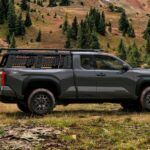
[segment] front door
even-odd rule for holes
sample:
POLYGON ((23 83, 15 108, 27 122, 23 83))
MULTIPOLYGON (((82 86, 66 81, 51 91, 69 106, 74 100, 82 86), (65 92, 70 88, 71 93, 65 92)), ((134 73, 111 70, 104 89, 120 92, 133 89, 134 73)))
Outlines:
POLYGON ((131 96, 130 92, 128 91, 129 87, 133 88, 134 83, 132 83, 132 80, 130 80, 127 75, 129 73, 122 70, 123 64, 124 63, 115 57, 107 55, 95 55, 95 61, 96 65, 95 69, 97 78, 97 95, 99 99, 107 100, 112 99, 119 99, 130 98, 131 96))

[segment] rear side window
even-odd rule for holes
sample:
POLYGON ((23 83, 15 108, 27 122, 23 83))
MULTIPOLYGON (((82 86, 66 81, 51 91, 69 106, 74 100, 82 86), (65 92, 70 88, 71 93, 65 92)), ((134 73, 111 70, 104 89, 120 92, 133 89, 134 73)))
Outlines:
POLYGON ((95 67, 94 63, 95 64, 93 59, 93 55, 81 55, 80 58, 81 63, 80 61, 81 66, 85 69, 89 69, 87 70, 91 69, 94 69, 94 65, 95 67))
POLYGON ((6 60, 6 65, 4 65, 8 68, 33 68, 50 69, 67 69, 71 68, 71 56, 69 55, 48 55, 44 56, 40 55, 36 56, 28 55, 9 55, 7 62, 6 60))

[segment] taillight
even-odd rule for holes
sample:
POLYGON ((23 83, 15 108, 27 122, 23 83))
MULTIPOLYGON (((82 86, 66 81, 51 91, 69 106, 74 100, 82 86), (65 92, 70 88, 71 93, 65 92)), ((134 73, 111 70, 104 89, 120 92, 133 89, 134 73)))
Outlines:
POLYGON ((1 81, 1 85, 4 86, 5 86, 6 73, 4 71, 2 72, 1 81))

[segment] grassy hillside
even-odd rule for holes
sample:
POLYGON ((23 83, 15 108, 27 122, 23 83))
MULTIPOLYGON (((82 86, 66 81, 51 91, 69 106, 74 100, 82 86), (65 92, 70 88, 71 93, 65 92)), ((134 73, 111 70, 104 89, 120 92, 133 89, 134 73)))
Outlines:
MULTIPOLYGON (((95 7, 101 11, 104 11, 106 15, 106 20, 107 22, 111 21, 112 23, 112 33, 109 33, 104 37, 99 36, 99 41, 102 45, 102 49, 113 51, 117 46, 119 41, 122 36, 122 35, 118 30, 118 20, 120 16, 120 14, 119 13, 109 12, 107 6, 108 8, 107 2, 106 4, 105 0, 100 1, 96 0, 92 1, 88 0, 84 0, 84 6, 81 5, 81 1, 79 0, 78 1, 72 0, 71 6, 64 7, 60 6, 54 7, 47 7, 48 3, 48 0, 44 1, 44 7, 42 7, 36 4, 32 3, 30 3, 30 9, 34 12, 31 12, 32 21, 33 23, 32 27, 27 28, 26 31, 26 35, 22 37, 17 37, 16 39, 17 47, 40 47, 59 48, 63 48, 64 46, 65 40, 65 36, 60 28, 60 26, 63 22, 64 21, 64 17, 67 12, 69 22, 71 23, 75 15, 76 16, 77 16, 79 22, 83 18, 84 19, 86 14, 87 14, 91 7, 95 7), (42 41, 39 43, 35 42, 35 39, 37 35, 39 28, 42 32, 42 41), (107 47, 107 43, 111 44, 109 50, 107 47)), ((140 8, 137 9, 137 6, 132 2, 131 4, 132 8, 132 12, 130 7, 125 6, 131 2, 128 0, 126 3, 122 1, 119 1, 119 3, 115 3, 115 1, 111 1, 116 5, 118 5, 125 8, 128 14, 130 21, 132 22, 135 29, 136 35, 136 39, 129 38, 127 37, 123 37, 127 45, 128 46, 131 42, 135 40, 140 48, 145 44, 142 35, 147 23, 148 17, 146 16, 147 12, 146 10, 141 11, 141 13, 137 13, 140 8)), ((4 40, 5 41, 7 33, 7 26, 6 24, 4 25, 0 25, 0 39, 4 40)), ((18 6, 19 2, 20 1, 16 0, 16 6, 15 4, 17 14, 21 13, 20 12, 20 7, 18 6)), ((25 18, 25 12, 23 12, 23 18, 25 18)), ((75 45, 72 47, 76 47, 75 45)))

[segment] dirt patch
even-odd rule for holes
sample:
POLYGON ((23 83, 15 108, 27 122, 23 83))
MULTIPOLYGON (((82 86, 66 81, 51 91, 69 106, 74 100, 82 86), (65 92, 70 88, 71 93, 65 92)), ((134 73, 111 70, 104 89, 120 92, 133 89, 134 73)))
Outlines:
POLYGON ((60 137, 65 131, 51 127, 45 127, 23 126, 17 127, 10 126, 12 127, 6 127, 2 129, 1 128, 0 137, 0 145, 1 149, 10 149, 14 150, 18 149, 25 150, 29 150, 38 147, 40 147, 40 149, 62 149, 67 149, 67 146, 65 142, 60 140, 60 137))
POLYGON ((132 7, 138 8, 144 10, 144 8, 141 3, 137 0, 125 0, 131 5, 129 6, 134 6, 132 7))

